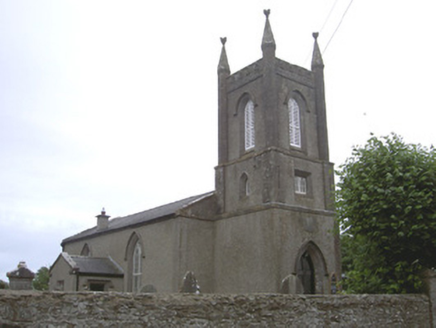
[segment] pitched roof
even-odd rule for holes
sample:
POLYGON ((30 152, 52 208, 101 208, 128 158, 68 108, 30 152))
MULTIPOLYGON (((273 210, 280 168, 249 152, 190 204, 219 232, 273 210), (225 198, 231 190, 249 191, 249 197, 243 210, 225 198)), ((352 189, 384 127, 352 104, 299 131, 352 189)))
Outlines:
POLYGON ((33 279, 35 276, 35 274, 24 265, 21 265, 21 262, 17 269, 7 273, 7 277, 9 278, 24 279, 33 279))
POLYGON ((61 255, 70 266, 75 273, 87 275, 112 276, 118 276, 122 277, 124 274, 122 269, 112 258, 108 257, 100 258, 102 257, 92 257, 73 255, 63 252, 61 255))
POLYGON ((213 192, 209 192, 201 195, 194 196, 171 203, 151 209, 141 212, 122 217, 118 217, 108 221, 108 227, 103 230, 98 230, 97 226, 74 235, 63 240, 61 244, 62 246, 66 243, 79 240, 91 236, 123 229, 126 228, 141 225, 146 223, 150 223, 154 221, 172 216, 179 210, 193 203, 213 194, 213 192))

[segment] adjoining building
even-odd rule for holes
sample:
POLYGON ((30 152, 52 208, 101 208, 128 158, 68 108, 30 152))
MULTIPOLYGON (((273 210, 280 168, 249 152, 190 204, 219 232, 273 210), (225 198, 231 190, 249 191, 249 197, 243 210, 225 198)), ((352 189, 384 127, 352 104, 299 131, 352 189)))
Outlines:
POLYGON ((333 165, 329 160, 328 139, 324 90, 324 65, 315 34, 311 71, 291 64, 275 57, 276 46, 269 20, 269 11, 265 11, 266 21, 261 46, 263 58, 231 75, 225 47, 226 39, 222 38, 222 49, 218 67, 218 164, 215 169, 216 182, 214 191, 192 197, 146 211, 110 220, 104 211, 97 217, 97 226, 61 241, 63 252, 51 267, 50 290, 99 290, 176 292, 180 290, 186 272, 194 272, 202 293, 242 293, 275 292, 327 294, 335 289, 335 283, 340 274, 340 257, 338 231, 334 214, 334 191, 333 165))

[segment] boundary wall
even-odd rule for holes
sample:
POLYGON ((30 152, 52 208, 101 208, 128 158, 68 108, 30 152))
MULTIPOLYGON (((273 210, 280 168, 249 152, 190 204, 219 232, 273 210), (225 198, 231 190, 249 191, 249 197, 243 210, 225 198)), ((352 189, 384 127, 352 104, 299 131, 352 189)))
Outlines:
POLYGON ((0 328, 30 327, 34 328, 115 327, 127 328, 132 327, 385 327, 432 327, 429 297, 423 295, 315 295, 311 296, 275 294, 248 294, 244 295, 216 294, 137 294, 106 292, 86 292, 74 293, 54 292, 16 291, 0 290, 0 328))

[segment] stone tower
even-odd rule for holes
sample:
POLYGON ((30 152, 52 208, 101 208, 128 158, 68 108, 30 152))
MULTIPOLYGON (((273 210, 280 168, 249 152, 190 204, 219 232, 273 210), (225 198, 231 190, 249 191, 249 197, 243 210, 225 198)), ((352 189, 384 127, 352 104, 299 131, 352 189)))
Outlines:
POLYGON ((340 272, 340 263, 332 193, 334 185, 333 174, 333 164, 329 162, 329 158, 323 71, 324 65, 315 32, 315 39, 311 71, 282 61, 275 56, 276 45, 269 20, 269 11, 265 10, 266 20, 261 46, 263 55, 261 59, 231 75, 225 48, 226 38, 221 39, 223 45, 218 67, 219 162, 216 171, 216 192, 220 214, 216 224, 215 267, 216 292, 269 292, 279 290, 283 279, 288 276, 291 281, 290 292, 318 293, 329 293, 331 278, 336 279, 340 272))

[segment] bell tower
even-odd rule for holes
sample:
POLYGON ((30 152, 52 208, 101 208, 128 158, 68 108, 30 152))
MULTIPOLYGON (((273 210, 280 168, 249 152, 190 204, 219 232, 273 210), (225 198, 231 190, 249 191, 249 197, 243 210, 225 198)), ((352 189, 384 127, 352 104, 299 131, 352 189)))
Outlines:
POLYGON ((333 167, 329 162, 323 68, 323 63, 317 40, 317 34, 314 33, 315 41, 312 64, 312 71, 287 63, 275 57, 276 45, 269 21, 269 11, 265 11, 266 21, 261 46, 263 57, 256 62, 233 74, 230 73, 225 46, 226 38, 222 39, 223 47, 218 67, 219 141, 219 162, 216 172, 217 190, 221 200, 220 205, 223 213, 247 207, 271 203, 298 205, 313 203, 310 207, 316 207, 322 209, 332 209, 331 194, 333 167))
POLYGON ((225 46, 227 38, 222 38, 222 49, 218 67, 218 84, 219 160, 216 170, 216 192, 221 220, 217 221, 217 249, 216 253, 217 283, 223 278, 222 288, 217 287, 217 292, 235 291, 235 286, 230 287, 238 278, 228 281, 221 274, 220 270, 227 267, 220 261, 221 255, 247 264, 246 268, 234 271, 235 277, 241 277, 262 262, 261 258, 251 253, 251 247, 261 247, 266 260, 270 262, 269 267, 280 273, 276 278, 276 286, 272 288, 253 284, 251 292, 278 290, 277 281, 290 274, 297 276, 303 252, 307 263, 313 263, 313 267, 319 269, 314 281, 313 292, 326 292, 328 283, 325 279, 329 272, 338 273, 340 269, 337 238, 333 233, 335 227, 333 197, 333 164, 329 162, 328 139, 324 90, 324 66, 317 40, 318 34, 314 33, 314 45, 311 70, 287 63, 275 56, 276 44, 269 20, 270 10, 264 10, 266 20, 261 44, 262 58, 237 72, 231 74, 225 46), (309 244, 320 252, 310 258, 302 249, 309 244), (244 248, 245 256, 240 258, 229 248, 234 241, 234 247, 244 248), (269 226, 268 238, 265 233, 264 225, 269 226), (229 241, 220 245, 222 240, 229 241))

